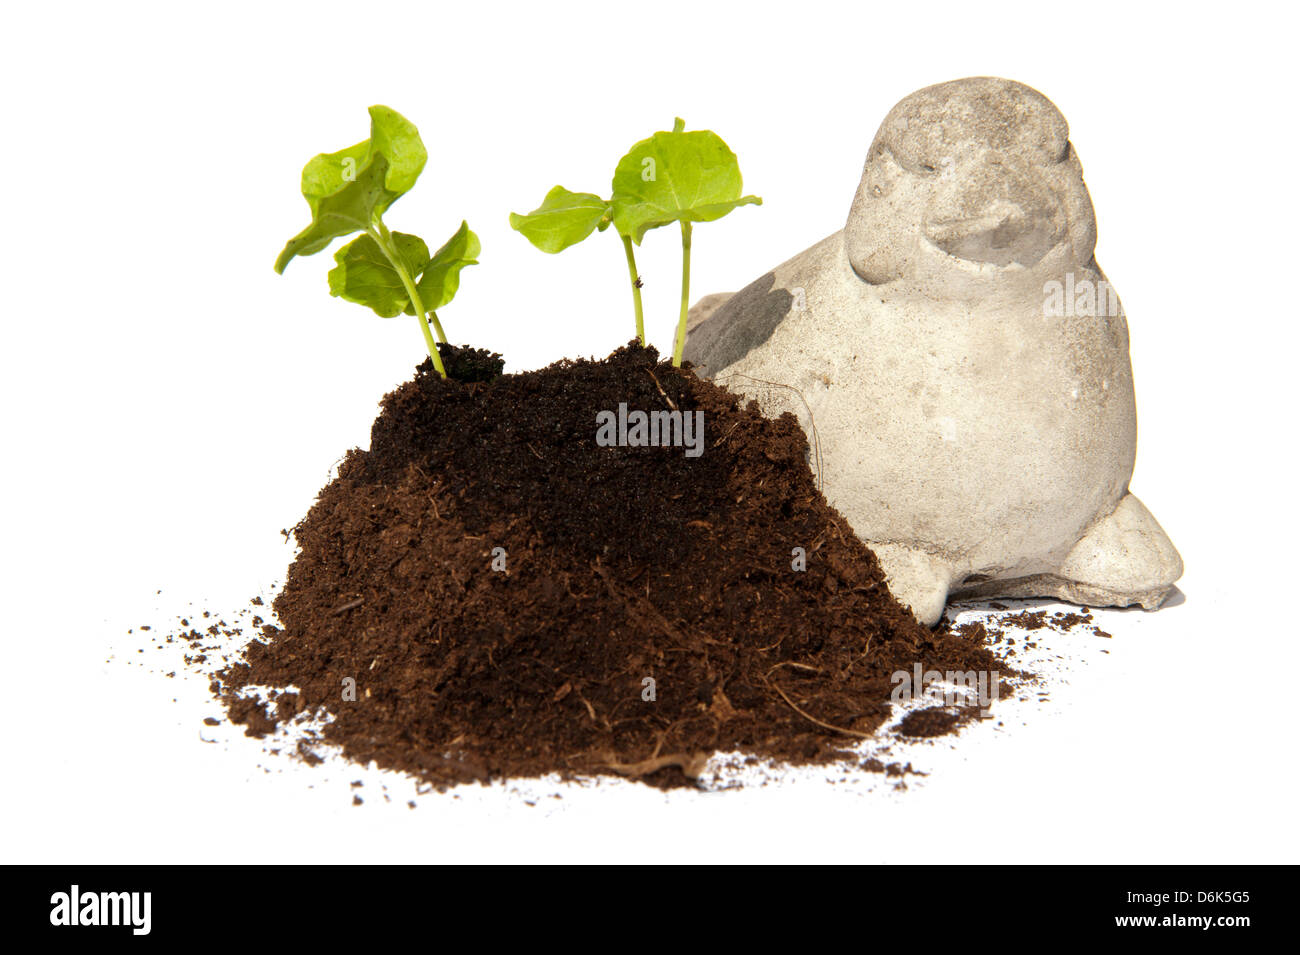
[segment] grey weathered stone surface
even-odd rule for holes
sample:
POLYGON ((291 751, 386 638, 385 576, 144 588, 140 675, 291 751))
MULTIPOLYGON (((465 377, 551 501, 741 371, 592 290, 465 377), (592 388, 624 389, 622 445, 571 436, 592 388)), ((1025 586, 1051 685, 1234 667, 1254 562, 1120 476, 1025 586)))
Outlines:
POLYGON ((1028 86, 997 78, 970 78, 923 89, 903 99, 886 117, 869 152, 846 227, 728 297, 708 296, 693 309, 685 354, 699 372, 758 400, 767 413, 794 412, 815 445, 812 462, 828 499, 881 558, 895 594, 927 624, 937 621, 949 596, 1051 596, 1086 604, 1158 607, 1182 572, 1182 560, 1157 522, 1128 489, 1135 456, 1136 420, 1126 319, 1093 256, 1097 232, 1093 208, 1064 118, 1049 100, 1028 86))

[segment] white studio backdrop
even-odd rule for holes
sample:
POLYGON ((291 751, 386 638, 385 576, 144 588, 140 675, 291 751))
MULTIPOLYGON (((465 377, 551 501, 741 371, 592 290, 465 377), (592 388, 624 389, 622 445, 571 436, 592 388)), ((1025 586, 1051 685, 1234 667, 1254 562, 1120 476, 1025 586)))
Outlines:
MULTIPOLYGON (((4 855, 29 861, 212 859, 176 835, 199 799, 207 825, 273 834, 291 858, 401 858, 554 858, 616 858, 628 812, 660 840, 666 860, 733 850, 737 857, 907 858, 909 834, 950 804, 995 812, 1010 799, 1039 838, 1026 853, 1044 860, 1238 861, 1295 856, 1295 827, 1275 828, 1295 775, 1291 739, 1243 726, 1284 706, 1296 659, 1289 548, 1294 536, 1295 183, 1294 11, 1282 4, 1090 5, 1086 14, 1037 4, 694 3, 390 4, 35 4, 8 11, 0 47, 7 188, 3 300, 5 693, 0 695, 6 766, 4 855), (457 300, 440 313, 451 340, 501 350, 514 371, 573 356, 602 356, 633 335, 624 261, 612 236, 547 257, 508 228, 507 213, 532 210, 552 185, 607 193, 615 162, 632 143, 682 116, 690 128, 713 128, 738 152, 747 190, 765 201, 695 230, 692 296, 737 289, 843 225, 868 145, 889 107, 917 87, 981 73, 1005 76, 1041 89, 1066 114, 1098 215, 1098 258, 1128 312, 1141 427, 1134 489, 1156 512, 1187 561, 1183 605, 1144 618, 1122 615, 1113 655, 1064 721, 1029 728, 907 798, 875 806, 805 787, 684 803, 647 793, 612 797, 540 828, 509 804, 410 819, 353 810, 299 781, 249 781, 245 754, 194 752, 192 727, 160 714, 156 681, 103 662, 126 626, 148 622, 159 596, 230 608, 276 583, 290 556, 278 532, 300 519, 341 454, 366 441, 377 403, 425 354, 413 319, 387 320, 327 294, 329 252, 271 271, 282 244, 309 221, 297 177, 309 156, 365 139, 369 104, 390 104, 418 124, 431 156, 420 182, 385 219, 438 243, 465 218, 482 239, 481 265, 465 271, 457 300), (777 850, 745 841, 751 828, 787 812, 808 819, 809 843, 777 850)), ((638 249, 651 342, 669 349, 678 298, 679 246, 667 229, 638 249)))

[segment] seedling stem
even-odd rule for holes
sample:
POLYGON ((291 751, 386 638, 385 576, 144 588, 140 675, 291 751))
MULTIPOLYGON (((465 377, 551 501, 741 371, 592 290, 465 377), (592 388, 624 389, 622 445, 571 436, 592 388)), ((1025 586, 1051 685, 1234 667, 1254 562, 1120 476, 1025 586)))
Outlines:
POLYGON ((673 364, 676 368, 681 366, 686 335, 689 304, 690 266, 690 258, 692 235, 692 223, 682 219, 681 225, 683 253, 680 315, 674 347, 673 364))
POLYGON ((632 241, 629 235, 621 236, 627 259, 634 303, 636 330, 637 336, 642 346, 646 347, 642 301, 639 281, 639 274, 636 267, 632 241))
MULTIPOLYGON (((376 217, 372 222, 372 228, 367 230, 400 278, 406 291, 419 322, 421 330, 434 366, 441 377, 445 379, 447 375, 430 328, 417 288, 399 254, 388 228, 376 217)), ((445 336, 435 313, 430 313, 437 328, 439 340, 446 342, 445 336)))

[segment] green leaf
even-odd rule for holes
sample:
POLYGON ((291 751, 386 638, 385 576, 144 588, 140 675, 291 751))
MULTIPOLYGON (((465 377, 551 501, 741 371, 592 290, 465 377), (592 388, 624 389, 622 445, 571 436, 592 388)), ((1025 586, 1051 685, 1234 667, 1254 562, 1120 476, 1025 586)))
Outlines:
POLYGON ((525 215, 510 213, 510 225, 541 251, 553 254, 584 240, 598 228, 602 232, 610 223, 611 208, 607 201, 592 193, 574 193, 558 185, 549 191, 540 207, 525 215))
POLYGON ((286 244, 275 264, 275 269, 279 274, 295 256, 314 254, 326 248, 335 238, 366 230, 371 223, 374 212, 381 202, 395 198, 384 186, 387 164, 382 156, 376 156, 357 172, 356 178, 334 193, 309 200, 313 208, 313 218, 311 224, 286 244))
MULTIPOLYGON (((401 278, 374 238, 367 234, 359 237, 335 252, 336 267, 329 272, 329 288, 332 295, 369 307, 381 317, 390 318, 398 316, 409 309, 409 297, 401 278)), ((412 277, 418 275, 430 259, 427 244, 417 236, 395 232, 392 236, 401 260, 412 277)))
POLYGON ((318 155, 309 160, 302 172, 301 191, 308 202, 314 218, 322 200, 339 192, 357 177, 358 172, 363 168, 370 155, 370 141, 366 140, 335 153, 318 155))
MULTIPOLYGON (((335 254, 336 267, 329 272, 330 294, 369 307, 384 319, 404 314, 415 315, 414 309, 400 275, 375 239, 368 233, 347 244, 335 254)), ((390 233, 399 257, 416 287, 426 312, 440 308, 451 302, 458 290, 460 272, 465 267, 478 264, 477 256, 481 253, 481 242, 465 221, 456 232, 431 258, 425 241, 416 236, 398 232, 390 233)))
POLYGON ((742 196, 742 180, 737 157, 717 134, 706 130, 685 132, 683 122, 678 118, 672 132, 659 132, 636 144, 619 162, 613 179, 612 216, 616 229, 639 245, 646 231, 679 221, 695 222, 714 221, 741 205, 762 203, 757 196, 742 196))
MULTIPOLYGON (((461 270, 467 266, 479 264, 477 258, 481 251, 480 239, 468 227, 467 222, 463 221, 459 229, 433 256, 424 267, 416 287, 425 310, 436 310, 451 302, 458 290, 461 270)), ((414 314, 414 310, 408 303, 407 314, 414 314)))
POLYGON ((379 104, 368 108, 372 123, 370 143, 372 150, 386 159, 388 163, 388 170, 385 187, 396 196, 402 195, 413 187, 427 161, 427 151, 415 125, 391 108, 379 104))
POLYGON ((382 106, 371 106, 371 138, 336 152, 314 156, 303 169, 301 187, 312 213, 312 223, 288 243, 276 261, 275 270, 280 273, 295 256, 314 254, 324 249, 336 238, 364 230, 398 198, 413 186, 427 160, 427 152, 414 125, 392 109, 382 106))

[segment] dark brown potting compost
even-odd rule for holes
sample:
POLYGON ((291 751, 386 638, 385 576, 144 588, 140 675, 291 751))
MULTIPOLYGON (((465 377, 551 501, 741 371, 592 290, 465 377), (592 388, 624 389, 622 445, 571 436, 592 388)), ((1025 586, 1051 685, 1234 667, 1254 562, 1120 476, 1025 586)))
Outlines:
POLYGON ((502 376, 499 357, 466 349, 445 351, 453 382, 440 379, 426 360, 414 378, 384 398, 368 451, 353 450, 293 534, 300 548, 273 608, 277 618, 215 682, 232 718, 260 735, 305 712, 330 718, 322 734, 352 759, 412 773, 436 785, 545 774, 623 774, 661 786, 686 785, 713 753, 734 751, 793 764, 832 762, 891 717, 891 675, 920 663, 926 670, 998 670, 999 662, 980 635, 924 628, 890 595, 876 559, 820 494, 806 460, 808 442, 793 416, 770 420, 729 392, 658 359, 654 350, 628 345, 602 361, 562 361, 537 371, 502 376), (702 444, 634 447, 633 411, 704 415, 702 444), (602 446, 596 441, 600 411, 619 415, 621 403, 629 418, 627 446, 602 446), (262 706, 241 694, 249 686, 292 688, 262 706))
POLYGON ((911 711, 900 721, 896 731, 899 735, 907 737, 924 738, 944 735, 952 732, 961 724, 977 717, 977 708, 973 706, 961 706, 957 707, 928 707, 911 711))

